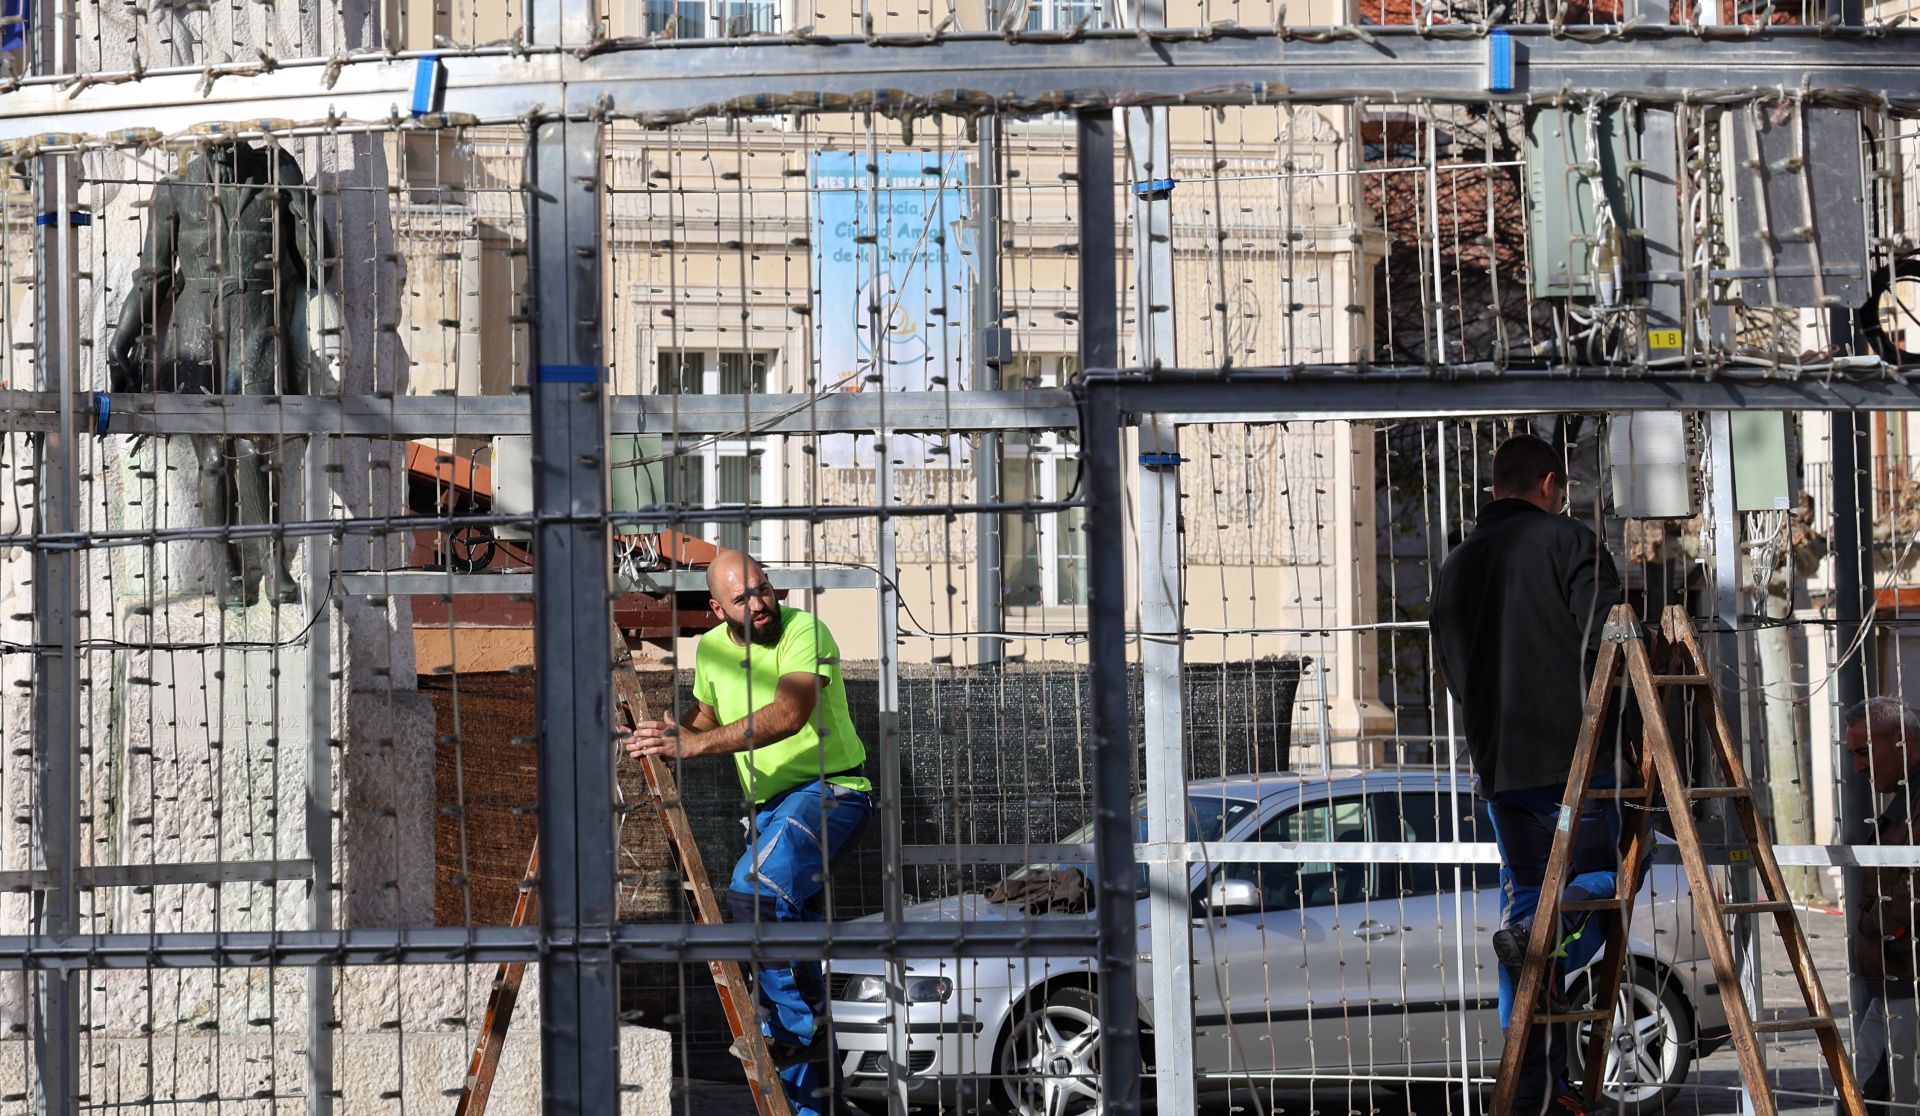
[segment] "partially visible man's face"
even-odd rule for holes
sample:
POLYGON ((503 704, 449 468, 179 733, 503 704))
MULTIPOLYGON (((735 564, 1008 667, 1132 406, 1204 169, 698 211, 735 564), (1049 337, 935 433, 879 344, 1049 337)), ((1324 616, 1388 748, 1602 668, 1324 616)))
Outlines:
POLYGON ((1846 744, 1855 774, 1867 774, 1876 792, 1884 794, 1894 792, 1920 757, 1920 740, 1904 739, 1897 728, 1869 734, 1869 723, 1874 719, 1870 717, 1851 726, 1847 731, 1846 744))
POLYGON ((762 646, 775 646, 779 642, 782 626, 779 604, 762 570, 755 564, 747 564, 737 575, 728 577, 720 589, 720 595, 709 601, 714 613, 727 624, 730 634, 739 644, 751 643, 762 646))
POLYGON ((1566 475, 1556 473, 1548 476, 1544 481, 1544 495, 1546 502, 1545 510, 1553 514, 1563 513, 1568 507, 1569 484, 1566 475))

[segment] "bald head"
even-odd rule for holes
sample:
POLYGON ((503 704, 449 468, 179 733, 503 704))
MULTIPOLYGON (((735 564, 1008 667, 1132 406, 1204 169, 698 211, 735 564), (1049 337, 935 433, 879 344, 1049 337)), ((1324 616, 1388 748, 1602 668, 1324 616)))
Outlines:
POLYGON ((761 564, 743 552, 723 549, 718 552, 709 564, 707 572, 711 607, 717 617, 724 621, 736 642, 772 646, 778 643, 782 627, 780 607, 761 564))
POLYGON ((750 556, 741 551, 720 549, 707 567, 707 580, 711 596, 720 599, 733 595, 728 590, 736 591, 744 585, 750 577, 761 582, 765 581, 765 569, 750 556))

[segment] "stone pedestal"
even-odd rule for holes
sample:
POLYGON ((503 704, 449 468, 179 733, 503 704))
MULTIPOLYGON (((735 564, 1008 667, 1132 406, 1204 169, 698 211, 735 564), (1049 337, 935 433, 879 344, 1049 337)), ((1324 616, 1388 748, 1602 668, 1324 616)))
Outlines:
MULTIPOLYGON (((333 1040, 336 1116, 390 1116, 397 1112, 451 1112, 476 1045, 494 965, 409 968, 398 978, 355 970, 337 993, 343 1003, 364 1009, 348 1012, 333 1040), (404 1017, 396 1026, 373 1016, 398 1008, 404 1017)), ((89 1106, 177 1112, 190 1116, 285 1116, 304 1112, 307 1052, 303 1000, 276 1003, 277 1027, 264 1020, 232 1030, 192 1027, 163 1030, 150 1035, 117 1033, 94 1034, 85 1041, 81 1088, 89 1106)), ((540 1111, 538 971, 531 965, 495 1080, 489 1111, 506 1115, 540 1111)), ((622 1026, 618 1045, 622 1077, 621 1116, 671 1116, 672 1040, 666 1032, 622 1026)), ((0 1042, 0 1095, 31 1095, 30 1047, 19 1041, 0 1042)), ((153 988, 156 997, 167 994, 162 981, 153 988)))
MULTIPOLYGON (((327 674, 334 692, 310 703, 310 636, 326 624, 336 649, 354 645, 331 603, 224 609, 208 596, 121 602, 115 616, 118 645, 105 686, 94 688, 95 720, 109 729, 84 764, 93 813, 87 861, 94 864, 223 866, 223 881, 96 889, 88 909, 94 929, 112 934, 309 929, 311 881, 297 871, 313 853, 307 832, 308 754, 315 710, 327 718, 335 830, 325 847, 333 861, 334 925, 350 927, 432 924, 432 707, 417 690, 343 690, 356 674, 336 655, 327 674), (246 880, 276 872, 292 878, 246 880)), ((241 1033, 253 1020, 304 1021, 307 974, 301 970, 246 969, 100 973, 90 981, 94 1026, 110 1034, 188 1028, 241 1033)), ((435 1018, 459 1014, 440 1005, 435 1018)))

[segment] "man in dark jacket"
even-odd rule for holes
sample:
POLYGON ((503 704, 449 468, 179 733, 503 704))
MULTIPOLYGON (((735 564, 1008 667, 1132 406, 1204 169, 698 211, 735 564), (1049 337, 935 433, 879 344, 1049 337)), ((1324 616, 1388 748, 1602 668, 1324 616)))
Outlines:
MULTIPOLYGON (((1502 963, 1499 987, 1502 1026, 1510 1021, 1515 990, 1581 724, 1586 690, 1607 614, 1622 598, 1619 575, 1610 556, 1592 530, 1565 515, 1567 482, 1562 459, 1549 443, 1529 434, 1504 441, 1494 456, 1492 501, 1481 510, 1475 530, 1442 564, 1432 622, 1435 648, 1449 691, 1461 707, 1466 741, 1482 794, 1488 797, 1502 864, 1502 928, 1493 938, 1502 963)), ((1615 893, 1620 822, 1615 800, 1590 800, 1584 809, 1566 899, 1605 898, 1615 893)), ((1580 1113, 1581 1097, 1567 1087, 1564 1032, 1544 1025, 1527 1037, 1515 1113, 1580 1113)), ((1564 966, 1548 984, 1555 991, 1564 975, 1590 962, 1604 944, 1605 926, 1599 919, 1577 916, 1567 919, 1557 955, 1564 966)), ((1612 751, 1602 751, 1594 786, 1613 785, 1612 751)))
MULTIPOLYGON (((1853 929, 1857 974, 1868 989, 1855 1034, 1856 1073, 1865 1100, 1888 1103, 1896 1110, 1920 1105, 1920 948, 1915 940, 1917 908, 1913 868, 1880 867, 1861 870, 1864 899, 1861 916, 1853 929)), ((1848 710, 1841 721, 1854 772, 1867 776, 1877 794, 1890 796, 1890 804, 1875 822, 1875 841, 1882 846, 1912 846, 1920 842, 1920 718, 1911 708, 1893 698, 1873 697, 1848 710)))

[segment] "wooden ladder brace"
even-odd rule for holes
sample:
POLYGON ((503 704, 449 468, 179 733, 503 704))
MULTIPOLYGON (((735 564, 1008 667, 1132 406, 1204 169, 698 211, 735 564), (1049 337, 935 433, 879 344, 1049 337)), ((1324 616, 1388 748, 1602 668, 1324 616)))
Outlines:
MULTIPOLYGON (((709 967, 737 1051, 747 1052, 742 1065, 759 1116, 793 1116, 791 1105, 773 1067, 765 1036, 761 1033, 750 987, 739 962, 710 960, 709 967)), ((652 756, 638 761, 699 924, 710 925, 724 921, 684 808, 672 769, 652 756)), ((524 963, 503 963, 498 968, 477 1046, 456 1109, 456 1116, 483 1116, 524 975, 524 963)), ((643 697, 624 638, 616 625, 613 676, 618 721, 629 730, 645 715, 643 697)), ((514 910, 512 925, 524 925, 529 919, 539 856, 537 841, 514 910)))
POLYGON ((1510 1113, 1517 1088, 1524 1037, 1535 1024, 1591 1023, 1585 1061, 1584 1095, 1591 1111, 1598 1098, 1626 956, 1626 944, 1634 897, 1655 842, 1645 809, 1625 810, 1622 825, 1623 850, 1616 898, 1576 904, 1562 903, 1586 799, 1605 796, 1666 803, 1703 938, 1707 946, 1745 1085, 1758 1116, 1775 1116, 1776 1106, 1756 1035, 1791 1030, 1815 1030, 1847 1116, 1864 1116, 1863 1103, 1830 1006, 1822 988, 1706 662, 1684 609, 1669 606, 1662 619, 1667 655, 1665 674, 1654 671, 1645 632, 1631 608, 1623 604, 1612 609, 1586 699, 1582 724, 1516 994, 1491 1112, 1510 1113), (1757 914, 1774 915, 1809 1015, 1804 1019, 1755 1024, 1744 999, 1723 919, 1757 914), (1595 1007, 1563 1014, 1538 1011, 1563 910, 1610 910, 1605 950, 1595 972, 1595 1007), (1764 901, 1744 904, 1722 903, 1711 878, 1690 804, 1710 797, 1730 801, 1758 871, 1764 901), (1601 735, 1615 686, 1625 686, 1643 718, 1638 787, 1601 792, 1590 789, 1601 735), (1709 747, 1727 781, 1724 786, 1692 788, 1676 753, 1664 709, 1668 691, 1693 689, 1710 713, 1709 747))

